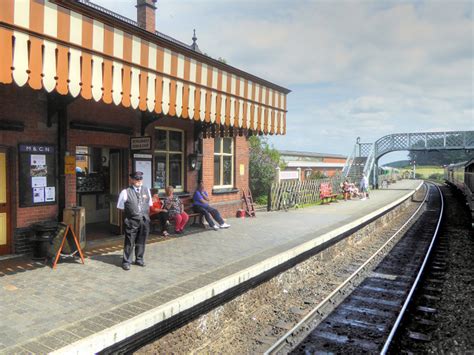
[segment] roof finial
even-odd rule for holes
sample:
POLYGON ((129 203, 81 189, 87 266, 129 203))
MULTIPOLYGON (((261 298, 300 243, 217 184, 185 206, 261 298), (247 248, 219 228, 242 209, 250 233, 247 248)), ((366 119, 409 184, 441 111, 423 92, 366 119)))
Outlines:
POLYGON ((201 52, 197 44, 196 30, 194 28, 193 30, 193 36, 192 38, 193 42, 191 46, 192 49, 197 52, 201 53, 201 52))

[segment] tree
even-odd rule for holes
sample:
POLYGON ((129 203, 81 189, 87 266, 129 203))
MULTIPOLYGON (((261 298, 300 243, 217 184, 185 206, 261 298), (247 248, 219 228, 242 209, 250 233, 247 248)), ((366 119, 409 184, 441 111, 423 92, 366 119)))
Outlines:
POLYGON ((442 150, 440 151, 410 151, 408 155, 411 162, 416 161, 416 165, 442 165, 460 162, 470 160, 473 156, 473 152, 467 152, 463 150, 442 150))
POLYGON ((251 136, 249 139, 250 152, 249 171, 250 177, 249 182, 251 190, 255 199, 263 196, 267 196, 275 177, 276 169, 280 164, 280 154, 273 146, 269 144, 267 138, 256 136, 251 136))

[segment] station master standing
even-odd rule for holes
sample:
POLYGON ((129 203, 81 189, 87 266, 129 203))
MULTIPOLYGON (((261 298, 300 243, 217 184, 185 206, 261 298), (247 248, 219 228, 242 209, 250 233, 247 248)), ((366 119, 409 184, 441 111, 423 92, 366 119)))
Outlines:
POLYGON ((131 185, 127 188, 121 191, 117 204, 117 208, 124 211, 125 236, 122 266, 123 270, 129 270, 133 260, 133 252, 135 252, 135 264, 144 267, 145 265, 144 258, 145 246, 149 231, 150 220, 149 213, 149 208, 153 205, 150 191, 147 187, 143 186, 143 173, 138 171, 130 174, 131 185))

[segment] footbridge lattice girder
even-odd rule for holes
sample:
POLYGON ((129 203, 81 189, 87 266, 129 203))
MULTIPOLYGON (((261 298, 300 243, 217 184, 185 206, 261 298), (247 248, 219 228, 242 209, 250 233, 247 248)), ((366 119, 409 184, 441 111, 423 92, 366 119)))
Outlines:
MULTIPOLYGON (((360 179, 363 172, 369 177, 371 172, 375 171, 373 167, 377 165, 379 158, 390 152, 407 150, 426 151, 453 150, 474 150, 474 131, 447 131, 443 132, 432 132, 400 133, 387 135, 380 138, 374 143, 361 143, 358 137, 352 153, 347 159, 343 171, 344 177, 350 177, 354 180, 360 179), (360 169, 363 162, 364 168, 360 169)), ((373 180, 375 185, 376 173, 373 173, 373 180)))

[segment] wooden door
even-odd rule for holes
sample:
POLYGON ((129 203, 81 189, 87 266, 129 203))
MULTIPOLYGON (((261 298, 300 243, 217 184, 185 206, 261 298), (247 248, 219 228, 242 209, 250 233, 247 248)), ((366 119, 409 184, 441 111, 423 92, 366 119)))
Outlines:
POLYGON ((10 221, 10 208, 9 183, 7 179, 7 173, 8 159, 7 150, 0 148, 0 255, 8 254, 11 252, 10 221))
POLYGON ((110 149, 109 166, 110 172, 109 177, 110 190, 109 201, 109 219, 110 229, 113 233, 120 234, 122 233, 122 214, 120 210, 116 208, 119 195, 122 189, 125 187, 123 181, 124 170, 122 152, 119 150, 114 150, 110 149))

